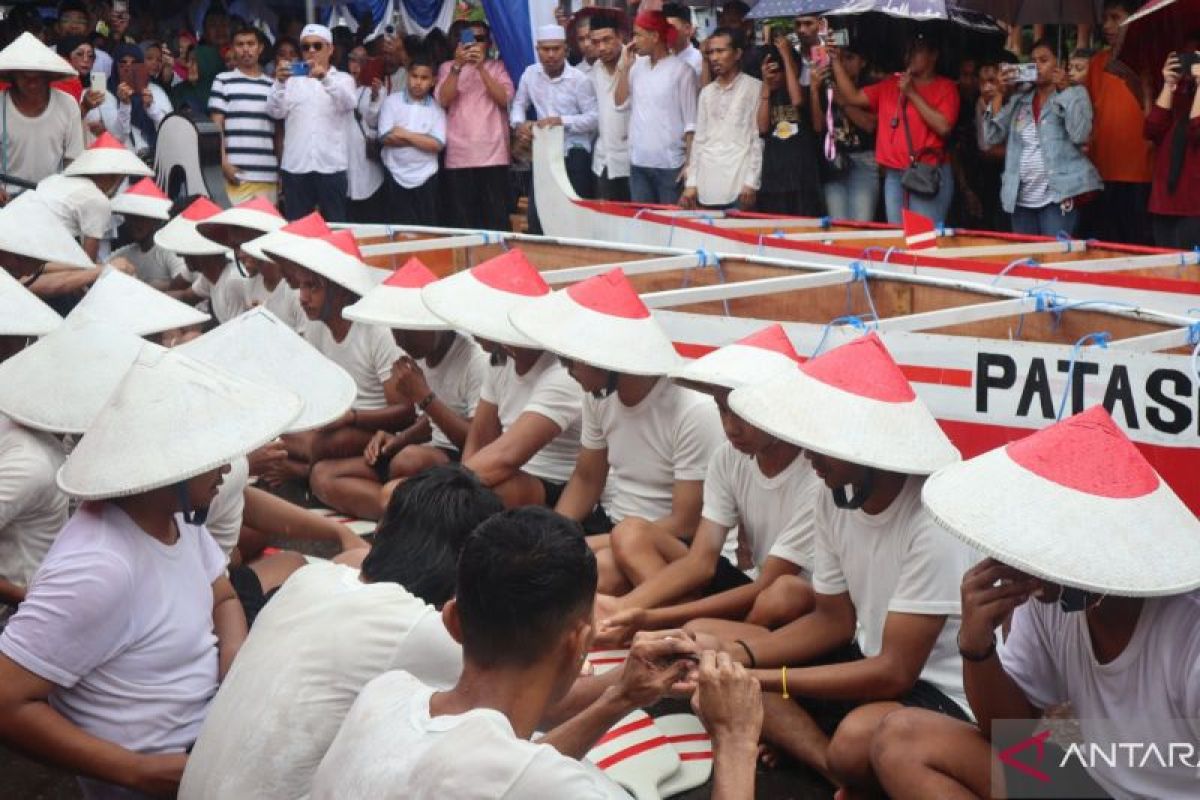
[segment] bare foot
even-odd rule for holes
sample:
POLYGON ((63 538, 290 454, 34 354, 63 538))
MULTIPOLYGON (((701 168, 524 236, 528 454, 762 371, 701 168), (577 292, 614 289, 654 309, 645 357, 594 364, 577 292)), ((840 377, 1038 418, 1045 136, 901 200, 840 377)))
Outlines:
POLYGON ((276 488, 291 480, 307 482, 311 468, 310 464, 289 459, 285 459, 280 461, 269 464, 264 467, 261 477, 269 487, 276 488))

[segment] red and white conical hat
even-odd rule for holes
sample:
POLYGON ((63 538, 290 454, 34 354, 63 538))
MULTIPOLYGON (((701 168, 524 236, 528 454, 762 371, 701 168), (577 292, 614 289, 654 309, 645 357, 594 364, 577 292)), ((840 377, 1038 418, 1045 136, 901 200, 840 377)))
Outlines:
POLYGON ((259 260, 272 260, 263 247, 294 239, 316 239, 331 235, 333 231, 328 226, 319 212, 314 211, 304 217, 286 224, 273 231, 244 243, 242 247, 243 252, 259 260))
POLYGON ((621 269, 616 268, 527 303, 511 311, 510 320, 517 330, 537 342, 543 348, 561 356, 605 370, 634 375, 666 375, 683 364, 670 339, 655 320, 621 269))
POLYGON ((108 266, 67 317, 90 317, 100 319, 139 336, 147 336, 165 331, 206 323, 211 317, 195 308, 178 300, 134 277, 108 266))
POLYGON ((218 215, 222 209, 208 198, 201 196, 153 235, 156 244, 179 255, 188 256, 228 255, 231 250, 203 236, 197 230, 197 224, 218 215))
POLYGON ((765 381, 796 368, 800 362, 800 358, 782 325, 775 323, 754 333, 692 361, 671 373, 672 379, 699 389, 711 391, 711 387, 733 389, 765 381))
POLYGON ((1101 406, 1096 406, 1022 439, 936 473, 926 481, 922 496, 927 509, 944 527, 979 550, 1012 567, 1059 584, 1098 593, 1131 596, 1174 595, 1200 587, 1200 523, 1101 406))
POLYGON ((155 183, 152 178, 144 178, 111 199, 111 208, 114 213, 130 216, 136 216, 165 221, 170 219, 171 200, 155 183))
POLYGON ((232 248, 244 242, 283 227, 288 223, 275 206, 263 197, 255 197, 204 220, 196 225, 199 234, 224 246, 232 248))
POLYGON ((73 66, 31 33, 24 32, 0 52, 0 74, 19 71, 38 72, 65 78, 77 77, 78 73, 73 66))
POLYGON ((120 175, 142 177, 149 177, 153 175, 153 171, 131 151, 111 134, 105 131, 85 151, 62 171, 65 176, 83 176, 120 175))
POLYGON ((385 273, 365 264, 352 230, 342 229, 320 238, 312 239, 294 236, 275 239, 265 245, 264 250, 271 259, 283 259, 324 277, 360 296, 367 294, 378 285, 385 273))
POLYGON ((57 312, 30 291, 4 269, 0 269, 0 336, 11 336, 26 337, 46 335, 60 326, 63 320, 57 312))
POLYGON ((800 447, 855 464, 904 474, 927 475, 960 459, 960 455, 923 402, 918 397, 876 333, 872 333, 820 355, 796 369, 767 382, 736 389, 728 398, 731 409, 750 424, 800 447))
POLYGON ((416 257, 411 257, 402 267, 394 272, 357 302, 343 310, 343 317, 355 321, 405 330, 449 330, 451 326, 431 312, 421 299, 421 291, 424 287, 437 281, 438 277, 416 257))
POLYGON ((533 299, 550 293, 550 287, 518 247, 467 270, 441 279, 422 289, 422 300, 432 312, 453 327, 486 340, 515 347, 539 349, 542 345, 517 330, 509 320, 510 312, 533 299))

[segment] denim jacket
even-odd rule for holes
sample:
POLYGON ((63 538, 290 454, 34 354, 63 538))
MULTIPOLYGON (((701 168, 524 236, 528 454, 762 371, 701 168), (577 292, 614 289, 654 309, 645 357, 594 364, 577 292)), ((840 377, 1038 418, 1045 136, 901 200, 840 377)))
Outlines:
MULTIPOLYGON (((1059 202, 1089 192, 1102 190, 1103 186, 1099 173, 1081 149, 1089 140, 1092 130, 1093 110, 1085 88, 1072 86, 1051 96, 1043 106, 1038 124, 1038 135, 1051 191, 1055 201, 1059 202)), ((1033 89, 1013 94, 996 115, 989 108, 984 115, 984 141, 988 147, 1006 142, 1007 148, 1001 190, 1001 202, 1005 212, 1014 213, 1020 185, 1020 165, 1023 146, 1020 130, 1013 120, 1032 120, 1033 89)))

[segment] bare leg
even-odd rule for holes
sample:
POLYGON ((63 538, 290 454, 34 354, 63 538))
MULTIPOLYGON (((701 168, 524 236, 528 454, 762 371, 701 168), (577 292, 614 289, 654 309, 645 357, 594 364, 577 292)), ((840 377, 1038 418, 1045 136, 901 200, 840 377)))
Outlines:
POLYGON ((248 527, 282 538, 337 542, 342 550, 368 547, 366 543, 346 526, 312 511, 293 504, 256 487, 247 487, 243 519, 248 527))
POLYGON ((284 551, 259 560, 249 566, 256 573, 265 594, 282 585, 290 575, 307 564, 307 560, 300 554, 292 551, 284 551))
POLYGON ((820 773, 832 782, 837 783, 827 764, 828 739, 808 712, 791 699, 783 699, 780 694, 764 692, 762 696, 764 714, 761 738, 820 773))
POLYGON ((310 486, 313 493, 326 505, 351 516, 363 519, 378 520, 382 515, 383 510, 379 505, 379 481, 374 469, 366 463, 365 458, 360 455, 355 457, 323 460, 314 465, 310 475, 310 486))
POLYGON ((827 760, 830 771, 837 777, 839 785, 845 788, 847 797, 874 797, 880 794, 881 790, 872 771, 870 756, 872 740, 882 721, 886 716, 901 707, 899 703, 888 701, 867 703, 855 709, 843 719, 834 733, 828 749, 827 760))
POLYGON ((752 639, 766 635, 770 632, 766 627, 731 620, 714 618, 702 618, 690 621, 684 625, 684 629, 693 633, 705 633, 716 637, 724 642, 735 642, 740 639, 745 641, 749 644, 752 639))
MULTIPOLYGON (((620 596, 629 592, 633 587, 623 576, 614 557, 614 552, 612 548, 605 548, 595 551, 598 571, 597 591, 602 594, 620 596)), ((589 545, 591 539, 597 537, 588 537, 589 545)))
POLYGON ((612 546, 617 564, 625 578, 634 585, 639 585, 662 570, 670 563, 686 555, 688 546, 674 537, 670 532, 648 520, 635 517, 627 517, 615 525, 611 534, 612 546))
POLYGON ((746 622, 774 629, 790 622, 812 611, 815 606, 815 595, 810 584, 798 575, 781 575, 759 593, 751 610, 746 618, 746 622))
POLYGON ((935 798, 951 800, 1007 796, 1004 787, 990 785, 988 775, 1001 776, 1002 772, 995 760, 992 748, 976 727, 935 712, 910 708, 895 711, 884 718, 871 746, 871 762, 879 781, 890 796, 896 800, 935 798))
POLYGON ((269 482, 276 484, 289 479, 307 480, 312 466, 321 460, 360 456, 374 432, 348 426, 330 430, 325 429, 295 434, 290 434, 280 437, 288 454, 287 460, 274 465, 263 474, 269 482))
POLYGON ((411 477, 432 467, 446 464, 450 462, 450 458, 441 450, 435 447, 424 445, 407 445, 393 456, 389 466, 389 474, 391 478, 404 478, 411 477))
POLYGON ((544 506, 546 501, 545 490, 540 480, 524 472, 518 472, 509 478, 491 487, 498 495, 506 508, 514 508, 533 505, 539 505, 544 506))

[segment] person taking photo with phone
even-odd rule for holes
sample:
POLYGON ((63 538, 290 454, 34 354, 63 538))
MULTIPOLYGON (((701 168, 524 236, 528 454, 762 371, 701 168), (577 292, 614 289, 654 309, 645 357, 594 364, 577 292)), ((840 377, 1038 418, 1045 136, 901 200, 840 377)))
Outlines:
POLYGON ((106 130, 145 160, 152 160, 154 147, 157 140, 157 128, 162 119, 174 109, 166 92, 160 86, 150 83, 141 49, 135 44, 119 44, 113 48, 114 70, 108 81, 108 90, 104 101, 99 108, 100 116, 106 130))
POLYGON ((1188 249, 1200 241, 1200 94, 1197 90, 1200 73, 1200 28, 1190 34, 1182 52, 1169 54, 1163 68, 1163 86, 1145 122, 1144 136, 1155 145, 1155 166, 1149 208, 1155 244, 1161 247, 1188 249))

